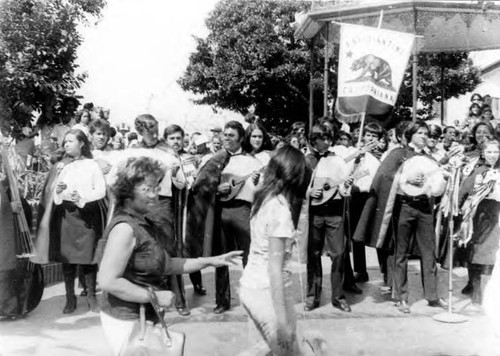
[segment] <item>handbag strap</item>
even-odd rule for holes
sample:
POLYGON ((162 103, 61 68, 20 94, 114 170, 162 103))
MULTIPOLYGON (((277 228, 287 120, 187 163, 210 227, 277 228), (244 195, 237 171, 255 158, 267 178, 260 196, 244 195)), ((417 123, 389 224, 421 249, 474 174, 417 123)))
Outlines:
POLYGON ((161 327, 165 334, 166 338, 166 346, 171 348, 172 344, 172 339, 168 330, 168 327, 161 312, 159 302, 155 293, 152 287, 148 287, 147 289, 151 304, 160 322, 161 327))

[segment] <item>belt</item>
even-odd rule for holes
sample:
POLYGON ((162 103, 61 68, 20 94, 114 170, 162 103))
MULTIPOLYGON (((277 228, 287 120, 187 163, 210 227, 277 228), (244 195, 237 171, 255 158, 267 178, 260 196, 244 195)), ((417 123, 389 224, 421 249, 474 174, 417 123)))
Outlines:
POLYGON ((244 200, 238 199, 234 199, 224 202, 220 201, 219 203, 221 207, 228 208, 233 208, 245 206, 249 206, 253 205, 249 202, 244 200))
POLYGON ((427 203, 430 201, 430 197, 424 194, 424 195, 413 196, 403 195, 399 195, 400 198, 402 202, 407 203, 427 203))

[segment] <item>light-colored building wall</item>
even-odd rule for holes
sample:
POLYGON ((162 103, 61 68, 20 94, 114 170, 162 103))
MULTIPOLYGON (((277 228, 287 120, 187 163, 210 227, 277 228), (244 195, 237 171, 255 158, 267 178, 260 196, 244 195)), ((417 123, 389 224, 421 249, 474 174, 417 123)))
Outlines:
MULTIPOLYGON (((492 103, 492 111, 495 118, 500 118, 500 109, 499 105, 500 97, 500 63, 499 65, 481 75, 482 83, 472 92, 461 96, 457 98, 450 98, 445 104, 445 125, 453 125, 457 119, 461 124, 468 115, 469 106, 471 105, 470 99, 473 93, 478 93, 483 97, 488 94, 493 98, 492 103)), ((435 103, 439 106, 441 104, 435 103)))

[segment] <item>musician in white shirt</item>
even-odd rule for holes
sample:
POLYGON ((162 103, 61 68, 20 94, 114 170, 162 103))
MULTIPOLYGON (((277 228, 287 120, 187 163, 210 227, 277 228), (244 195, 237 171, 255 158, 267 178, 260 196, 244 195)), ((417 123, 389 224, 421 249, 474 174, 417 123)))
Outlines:
POLYGON ((429 136, 427 141, 427 145, 425 151, 437 161, 439 162, 444 161, 446 155, 446 151, 438 144, 440 138, 442 134, 442 130, 440 126, 432 124, 429 127, 429 136))
MULTIPOLYGON (((172 178, 172 171, 177 160, 172 149, 164 141, 159 138, 158 122, 152 115, 146 114, 138 116, 135 120, 135 128, 142 139, 138 144, 138 148, 145 148, 154 151, 155 158, 159 159, 166 168, 165 174, 159 185, 158 202, 152 207, 150 212, 147 216, 161 232, 162 244, 170 256, 177 257, 176 238, 174 228, 174 220, 172 190, 172 185, 175 184, 179 189, 183 189, 185 185, 185 181, 172 178)), ((166 280, 165 287, 170 289, 176 296, 176 307, 179 314, 185 316, 190 314, 189 310, 187 309, 182 287, 177 284, 178 278, 171 278, 170 280, 166 280)))
MULTIPOLYGON (((428 300, 429 306, 446 308, 448 304, 438 297, 437 286, 437 268, 435 254, 433 203, 433 197, 442 195, 445 187, 445 180, 443 175, 439 173, 438 164, 424 151, 429 134, 429 127, 422 121, 417 121, 409 126, 404 134, 409 146, 402 149, 403 162, 400 179, 397 183, 397 199, 400 212, 394 211, 398 215, 394 256, 393 296, 397 301, 396 307, 403 313, 410 313, 408 302, 409 289, 407 273, 408 256, 410 255, 412 237, 415 233, 415 239, 420 251, 424 291, 424 298, 428 300), (418 164, 412 162, 412 158, 428 159, 426 164, 418 164), (431 165, 437 167, 438 171, 423 172, 431 165), (409 191, 418 191, 420 188, 420 194, 416 193, 409 194, 409 191), (430 180, 432 174, 432 185, 430 180)), ((395 150, 393 154, 398 154, 395 150)))
MULTIPOLYGON (((381 162, 371 153, 375 147, 366 152, 358 155, 356 159, 350 162, 351 172, 357 177, 353 183, 347 211, 349 232, 346 235, 352 238, 368 196, 371 183, 381 162)), ((353 252, 354 282, 367 282, 369 278, 366 266, 366 256, 364 243, 352 241, 353 252)), ((364 127, 363 132, 362 145, 370 147, 378 143, 383 135, 383 130, 381 126, 375 122, 371 122, 364 127)))
POLYGON ((330 274, 331 290, 331 300, 332 306, 346 312, 351 312, 350 307, 346 300, 343 289, 343 274, 344 256, 346 248, 346 241, 344 235, 343 204, 343 195, 347 194, 343 183, 334 187, 320 181, 319 187, 314 183, 321 178, 329 177, 321 177, 320 170, 326 159, 331 160, 333 166, 325 170, 334 174, 342 170, 347 171, 347 165, 344 160, 327 151, 334 140, 334 133, 330 126, 320 122, 313 127, 310 136, 311 147, 310 152, 306 156, 306 160, 311 169, 316 171, 313 174, 313 187, 311 193, 311 204, 309 212, 311 224, 310 223, 307 253, 307 297, 304 310, 310 311, 319 307, 321 298, 323 273, 322 268, 321 256, 324 248, 332 261, 330 274))
MULTIPOLYGON (((180 189, 174 184, 172 187, 174 227, 176 243, 176 255, 171 257, 182 257, 182 249, 185 233, 185 210, 187 202, 187 198, 195 177, 197 158, 186 152, 183 145, 185 134, 183 129, 179 125, 173 124, 166 127, 163 135, 166 143, 174 152, 176 161, 173 168, 173 176, 177 182, 186 181, 185 187, 180 189)), ((202 295, 206 295, 206 290, 203 288, 201 272, 197 271, 189 274, 195 294, 202 295)), ((176 296, 178 308, 182 307, 187 315, 188 309, 185 301, 183 280, 182 275, 170 276, 177 279, 177 284, 179 288, 179 296, 176 296)))

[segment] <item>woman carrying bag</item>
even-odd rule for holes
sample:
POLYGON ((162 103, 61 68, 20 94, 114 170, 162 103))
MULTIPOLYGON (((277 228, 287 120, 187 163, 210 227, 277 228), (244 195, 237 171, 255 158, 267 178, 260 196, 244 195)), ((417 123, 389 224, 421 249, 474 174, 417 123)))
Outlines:
MULTIPOLYGON (((155 333, 158 329, 152 326, 160 317, 157 312, 160 307, 169 307, 173 305, 174 297, 172 292, 163 290, 155 291, 162 284, 163 276, 190 273, 212 266, 217 267, 234 265, 239 262, 242 251, 236 251, 214 257, 190 259, 170 257, 160 244, 158 234, 153 225, 145 216, 158 197, 158 186, 165 172, 157 161, 146 157, 128 158, 124 166, 119 169, 116 180, 112 187, 117 206, 116 212, 105 232, 99 276, 99 284, 104 293, 104 298, 101 314, 102 325, 115 355, 153 355, 155 346, 163 344, 160 339, 168 333, 163 324, 163 331, 155 333), (144 324, 144 318, 149 322, 144 324)), ((181 353, 172 353, 172 346, 165 342, 164 355, 181 354, 183 348, 173 344, 181 353)), ((183 342, 183 338, 178 338, 179 342, 183 342)))

